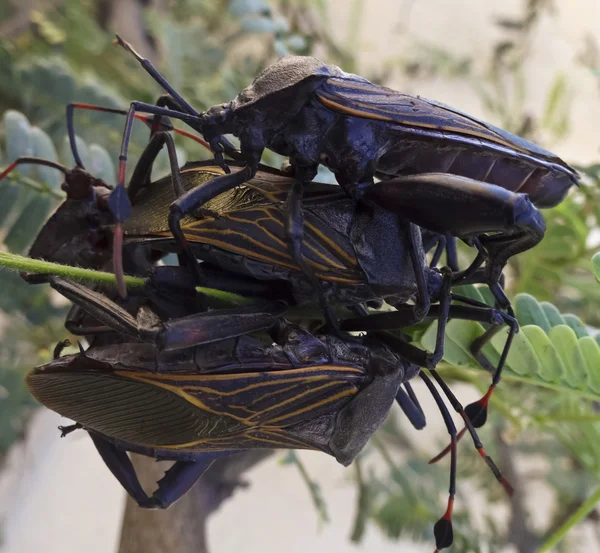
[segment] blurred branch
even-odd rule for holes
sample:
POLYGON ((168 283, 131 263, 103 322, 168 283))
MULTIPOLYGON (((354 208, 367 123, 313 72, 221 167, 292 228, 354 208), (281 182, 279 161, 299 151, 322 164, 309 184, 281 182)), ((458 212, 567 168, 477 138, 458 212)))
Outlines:
MULTIPOLYGON (((248 485, 241 480, 241 475, 272 454, 269 450, 253 450, 238 454, 228 458, 216 461, 190 491, 178 502, 168 510, 147 510, 139 508, 133 499, 128 498, 123 521, 119 553, 163 553, 167 551, 179 553, 204 553, 208 551, 206 535, 206 522, 210 515, 239 488, 248 485)), ((133 455, 132 460, 142 485, 150 487, 163 476, 164 466, 147 457, 133 455)))
POLYGON ((524 488, 516 468, 513 454, 509 445, 503 440, 501 428, 497 428, 495 432, 495 439, 504 473, 515 489, 514 495, 510 498, 511 512, 507 542, 515 545, 519 553, 534 553, 537 551, 538 539, 535 533, 531 531, 528 525, 528 517, 524 502, 525 497, 524 488))

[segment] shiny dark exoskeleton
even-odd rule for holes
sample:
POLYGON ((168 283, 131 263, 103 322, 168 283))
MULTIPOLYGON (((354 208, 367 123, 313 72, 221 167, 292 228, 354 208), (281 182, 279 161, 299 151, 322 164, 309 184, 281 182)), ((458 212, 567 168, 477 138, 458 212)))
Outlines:
POLYGON ((140 488, 134 473, 126 476, 109 462, 109 467, 140 506, 164 508, 186 492, 203 471, 203 464, 195 461, 214 458, 205 453, 260 448, 316 449, 332 455, 342 464, 349 465, 388 414, 401 384, 418 375, 419 368, 406 362, 382 343, 368 338, 314 336, 298 327, 287 325, 274 343, 270 340, 246 336, 212 345, 185 349, 174 353, 159 353, 150 345, 131 342, 93 346, 84 352, 61 357, 28 373, 26 384, 39 402, 76 422, 91 433, 100 450, 117 464, 124 450, 142 453, 159 459, 180 461, 172 474, 188 472, 184 483, 161 490, 151 498, 139 493, 140 488))
MULTIPOLYGON (((356 204, 334 186, 309 183, 304 207, 305 231, 302 256, 311 264, 327 297, 350 307, 367 301, 384 299, 398 310, 384 315, 369 315, 341 321, 342 328, 349 330, 368 330, 400 328, 414 324, 427 315, 440 319, 439 339, 435 352, 427 354, 407 344, 404 353, 411 361, 423 366, 434 367, 443 353, 443 335, 446 311, 451 317, 473 319, 499 327, 506 323, 512 326, 507 348, 517 327, 513 318, 484 305, 449 306, 451 276, 427 265, 419 234, 388 211, 356 204)), ((205 262, 202 266, 214 287, 289 302, 291 293, 297 302, 310 306, 314 300, 313 288, 287 249, 285 239, 286 196, 291 177, 279 171, 264 168, 244 187, 228 190, 207 204, 208 213, 200 219, 189 215, 183 222, 183 230, 195 256, 205 262)), ((139 268, 142 259, 160 259, 156 251, 179 252, 179 247, 168 229, 168 205, 175 196, 170 177, 139 187, 134 173, 131 191, 133 207, 131 216, 123 227, 127 258, 134 257, 139 268)), ((190 338, 189 345, 227 337, 229 328, 233 336, 271 324, 279 310, 275 305, 253 309, 223 311, 223 334, 215 333, 214 319, 201 314, 185 320, 176 327, 190 338)), ((168 329, 133 321, 122 312, 115 321, 115 308, 110 308, 107 320, 100 298, 89 299, 84 288, 54 284, 59 290, 88 311, 92 310, 109 326, 136 337, 142 330, 145 339, 150 338, 170 349, 176 329, 168 329)), ((74 255, 68 244, 61 244, 52 230, 65 219, 71 219, 73 230, 86 226, 78 220, 87 214, 89 204, 67 200, 48 223, 31 250, 31 256, 81 264, 82 260, 63 258, 61 254, 74 255)), ((177 175, 184 190, 196 187, 222 173, 221 169, 208 163, 186 165, 177 175)), ((85 239, 75 232, 72 237, 74 248, 84 252, 92 248, 100 259, 98 243, 82 249, 85 239)), ((84 236, 103 236, 105 246, 112 242, 106 228, 99 227, 92 233, 84 230, 84 236)), ((510 227, 499 209, 490 219, 498 229, 510 227)), ((503 243, 498 234, 494 235, 491 248, 503 243)), ((542 235, 528 236, 530 248, 542 235)), ((505 195, 521 200, 526 198, 503 190, 505 195)), ((110 248, 104 248, 104 262, 110 257, 110 248)), ((482 243, 486 244, 487 236, 480 236, 482 243)), ((90 199, 95 195, 90 188, 90 199)))
MULTIPOLYGON (((61 428, 63 435, 85 428, 109 469, 130 495, 142 508, 166 508, 187 492, 215 460, 242 450, 261 448, 317 449, 335 457, 341 463, 348 466, 384 421, 396 400, 417 430, 425 427, 425 416, 408 382, 417 375, 424 381, 441 411, 452 441, 448 510, 434 527, 438 550, 452 545, 452 508, 456 489, 457 431, 438 390, 420 368, 408 362, 394 350, 394 340, 369 336, 355 337, 345 334, 316 336, 283 320, 275 332, 264 337, 246 335, 207 346, 188 347, 174 352, 159 352, 151 345, 131 341, 120 335, 99 340, 90 335, 91 347, 76 354, 60 357, 64 342, 56 347, 54 361, 32 370, 26 377, 27 386, 38 402, 77 423, 61 428), (149 497, 142 487, 126 452, 134 452, 161 460, 175 461, 149 497)), ((485 451, 474 429, 470 427, 476 448, 507 491, 512 494, 511 487, 485 451)), ((460 404, 438 373, 431 373, 443 392, 468 423, 460 404)))
POLYGON ((402 175, 429 173, 449 173, 500 186, 512 191, 527 193, 537 207, 551 207, 560 202, 577 179, 576 172, 554 154, 528 141, 441 103, 400 93, 310 57, 286 56, 266 69, 230 103, 211 108, 203 117, 204 135, 213 141, 215 135, 230 133, 240 138, 242 150, 259 157, 262 149, 267 148, 289 157, 293 166, 315 169, 321 163, 334 172, 340 185, 354 195, 356 187, 369 187, 375 177, 385 180, 402 175))
MULTIPOLYGON (((39 401, 78 422, 64 431, 86 427, 104 461, 128 492, 145 508, 164 508, 186 492, 215 459, 239 449, 261 447, 301 447, 324 450, 346 465, 354 457, 383 420, 395 398, 415 428, 423 428, 426 420, 407 379, 419 374, 435 398, 453 442, 448 510, 435 527, 437 548, 448 547, 452 541, 451 511, 454 500, 457 432, 442 399, 426 375, 410 362, 411 345, 386 332, 358 340, 344 334, 317 338, 295 327, 281 327, 281 306, 206 312, 190 296, 167 302, 162 320, 144 306, 131 305, 134 316, 101 294, 74 283, 51 278, 52 286, 85 308, 114 332, 90 337, 100 328, 79 329, 92 345, 87 351, 60 359, 58 347, 55 361, 29 375, 28 384, 39 401), (126 451, 177 461, 150 498, 141 488, 126 451), (249 331, 278 327, 277 336, 264 340, 245 335, 249 331), (222 341, 229 336, 242 336, 236 340, 222 341)), ((246 224, 254 233, 256 252, 246 246, 245 257, 272 255, 262 269, 290 259, 281 238, 286 176, 267 169, 245 188, 227 192, 215 206, 214 219, 225 218, 210 231, 210 221, 201 220, 202 236, 216 236, 206 251, 219 247, 219 236, 246 224)), ((65 187, 72 196, 58 209, 33 245, 32 254, 79 264, 101 264, 109 258, 104 225, 104 186, 91 178, 86 181, 87 191, 65 187)), ((305 204, 314 237, 306 236, 306 247, 321 263, 334 261, 331 274, 340 273, 339 256, 352 260, 352 239, 337 237, 354 214, 352 202, 343 196, 332 202, 333 188, 314 184, 314 197, 305 204), (337 225, 318 218, 337 212, 337 225)), ((134 274, 143 273, 154 255, 144 255, 144 243, 152 249, 166 239, 164 189, 173 194, 168 179, 132 191, 134 209, 129 230, 134 236, 136 224, 147 230, 133 239, 126 258, 134 274)), ((511 489, 481 446, 468 416, 438 373, 431 374, 467 425, 478 450, 507 490, 511 489)), ((193 166, 181 172, 197 179, 213 177, 217 167, 193 166)), ((236 279, 221 270, 215 274, 215 286, 249 284, 248 278, 236 279)), ((468 305, 453 312, 453 316, 485 316, 487 323, 496 310, 470 311, 468 305)), ((222 254, 234 265, 242 252, 224 248, 222 254)), ((400 234, 393 232, 390 236, 407 250, 400 234)), ((191 229, 200 221, 190 218, 191 229)), ((230 245, 245 245, 229 238, 230 245)), ((292 265, 290 272, 301 273, 292 265)))
MULTIPOLYGON (((431 231, 465 237, 481 232, 495 210, 510 208, 501 194, 493 185, 512 191, 527 192, 534 203, 544 208, 559 203, 577 179, 576 172, 555 155, 523 139, 441 104, 395 92, 311 57, 286 56, 266 69, 230 103, 215 106, 202 114, 197 112, 128 44, 118 37, 120 44, 130 51, 170 96, 158 106, 132 102, 129 121, 138 110, 180 119, 204 135, 223 166, 222 152, 247 163, 243 170, 219 177, 182 195, 172 204, 169 222, 171 231, 192 263, 193 255, 186 242, 180 223, 184 216, 224 191, 249 180, 256 173, 263 151, 267 148, 289 157, 295 179, 289 191, 286 238, 295 261, 310 278, 314 276, 301 254, 303 226, 301 204, 304 185, 315 177, 319 165, 323 164, 334 172, 339 183, 349 195, 407 218, 417 203, 422 205, 418 224, 431 231), (466 177, 462 186, 458 179, 447 183, 438 177, 417 182, 403 179, 409 175, 428 175, 433 173, 466 177), (222 135, 235 134, 240 140, 241 153, 235 151, 222 135), (466 199, 462 211, 449 208, 447 201, 459 197, 466 199), (469 178, 482 184, 478 187, 469 187, 469 178)), ((129 211, 121 182, 111 199, 111 210, 120 222, 129 211)), ((513 210, 514 221, 535 225, 526 211, 513 210)), ((488 279, 496 283, 500 277, 502 263, 495 262, 488 279)), ((120 159, 126 163, 126 142, 120 159)))

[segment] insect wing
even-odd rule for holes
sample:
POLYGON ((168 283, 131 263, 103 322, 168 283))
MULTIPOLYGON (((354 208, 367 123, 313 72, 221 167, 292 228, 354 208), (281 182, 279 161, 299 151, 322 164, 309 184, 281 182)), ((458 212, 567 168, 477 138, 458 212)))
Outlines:
POLYGON ((64 371, 36 369, 26 377, 27 386, 39 402, 62 415, 77 421, 86 427, 125 442, 164 450, 193 451, 266 447, 312 448, 309 444, 286 434, 286 428, 338 411, 356 394, 365 377, 364 371, 352 367, 327 365, 279 371, 264 370, 250 373, 195 375, 154 374, 123 370, 111 371, 97 362, 76 356, 65 356, 59 361, 64 371), (104 368, 90 371, 91 366, 104 368))
POLYGON ((408 127, 428 129, 479 138, 519 152, 534 156, 561 167, 575 177, 575 173, 557 156, 533 143, 446 105, 420 97, 406 95, 385 87, 379 86, 359 77, 352 79, 328 78, 315 93, 320 101, 328 108, 349 115, 385 121, 408 127))
MULTIPOLYGON (((293 260, 285 237, 286 201, 293 179, 278 172, 261 170, 254 179, 245 185, 225 192, 206 204, 204 217, 187 216, 181 221, 184 235, 190 244, 205 245, 272 265, 296 271, 301 271, 293 260)), ((342 212, 351 213, 342 202, 351 202, 341 194, 338 187, 311 182, 305 194, 304 255, 321 279, 357 285, 365 279, 359 267, 354 250, 345 232, 332 228, 331 219, 339 222, 340 216, 332 217, 338 203, 342 212), (331 212, 332 218, 321 215, 323 205, 331 212)), ((168 207, 174 198, 170 179, 164 179, 151 185, 138 194, 131 217, 123 224, 127 241, 167 238, 172 237, 168 224, 168 207)), ((201 167, 189 167, 182 170, 182 182, 186 190, 208 181, 218 174, 219 168, 201 167)))

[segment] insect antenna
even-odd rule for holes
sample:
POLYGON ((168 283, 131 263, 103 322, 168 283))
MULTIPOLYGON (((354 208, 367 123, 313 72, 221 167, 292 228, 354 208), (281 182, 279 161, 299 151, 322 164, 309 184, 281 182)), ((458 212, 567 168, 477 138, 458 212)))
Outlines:
POLYGON ((46 166, 47 167, 53 168, 61 172, 67 176, 69 173, 69 169, 59 163, 41 158, 26 156, 22 156, 13 161, 5 170, 0 173, 0 180, 4 179, 9 174, 18 166, 26 164, 46 166))

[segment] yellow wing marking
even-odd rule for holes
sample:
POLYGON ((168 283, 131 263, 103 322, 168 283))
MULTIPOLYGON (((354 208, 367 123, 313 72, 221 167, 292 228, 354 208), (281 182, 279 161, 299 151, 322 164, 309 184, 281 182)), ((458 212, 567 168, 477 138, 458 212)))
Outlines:
MULTIPOLYGON (((181 380, 202 382, 234 380, 242 378, 260 377, 265 375, 265 372, 258 371, 254 372, 230 374, 210 374, 188 375, 162 374, 158 373, 150 374, 144 374, 133 371, 120 370, 116 370, 115 374, 138 380, 144 380, 151 383, 157 380, 172 381, 180 381, 181 380)), ((333 372, 364 374, 363 370, 356 368, 347 366, 327 365, 314 365, 316 366, 305 367, 294 369, 285 369, 286 375, 301 375, 321 370, 333 372)))
MULTIPOLYGON (((207 375, 197 375, 190 377, 184 377, 176 375, 146 375, 128 371, 115 371, 119 376, 151 384, 177 394, 191 404, 206 412, 220 416, 228 417, 248 426, 252 424, 252 419, 274 409, 325 388, 335 385, 339 385, 339 381, 329 382, 317 388, 312 389, 257 412, 244 418, 227 411, 218 411, 209 407, 197 397, 185 390, 198 391, 222 397, 233 396, 243 392, 262 387, 310 381, 329 380, 329 375, 318 375, 311 377, 303 377, 280 379, 264 382, 258 382, 230 392, 217 391, 211 388, 200 386, 180 386, 168 384, 169 380, 180 379, 205 381, 212 378, 207 375)), ((348 395, 353 395, 355 390, 349 389, 306 407, 271 420, 270 422, 274 422, 294 416, 316 407, 330 403, 348 395)), ((213 375, 212 380, 229 380, 233 378, 238 378, 242 375, 213 375)), ((361 370, 344 367, 338 367, 333 370, 357 372, 363 374, 361 370)), ((315 367, 311 369, 297 369, 296 371, 312 372, 320 367, 315 367)), ((244 376, 256 376, 262 373, 248 373, 244 376)))
MULTIPOLYGON (((272 264, 276 264, 289 269, 300 272, 300 268, 294 264, 279 259, 271 258, 265 255, 259 254, 253 251, 250 252, 243 248, 235 246, 229 243, 204 237, 204 242, 234 253, 238 253, 272 264)), ((311 264, 319 269, 316 274, 321 280, 332 281, 348 284, 359 284, 364 281, 361 279, 336 276, 321 272, 329 269, 311 261, 311 264)), ((169 231, 160 231, 154 234, 158 236, 173 237, 169 231)), ((183 232, 188 241, 193 242, 196 235, 183 232)), ((261 247, 265 247, 263 244, 261 247)))
POLYGON ((203 172, 212 173, 216 176, 224 175, 225 173, 220 167, 216 166, 207 166, 205 167, 195 167, 182 170, 180 174, 192 173, 196 173, 200 168, 203 172))
POLYGON ((357 390, 347 389, 335 395, 312 404, 304 407, 293 412, 274 418, 269 421, 271 424, 305 412, 321 406, 326 405, 337 400, 351 395, 355 395, 356 391, 357 390))
MULTIPOLYGON (((379 112, 392 114, 387 116, 366 111, 362 111, 340 104, 322 96, 319 96, 319 100, 328 107, 337 111, 351 115, 366 118, 397 123, 397 124, 421 128, 426 128, 443 131, 472 136, 500 144, 513 150, 519 151, 523 153, 528 153, 528 150, 521 148, 515 144, 502 139, 496 135, 492 137, 488 134, 473 130, 441 125, 428 124, 409 120, 397 120, 398 114, 392 111, 377 107, 379 112)), ((352 102, 356 105, 368 109, 373 109, 373 106, 359 102, 352 102)))
POLYGON ((225 442, 222 446, 224 450, 235 448, 236 444, 235 439, 244 438, 254 441, 266 443, 272 446, 279 446, 288 448, 295 443, 298 447, 314 449, 314 447, 298 439, 288 436, 277 431, 278 427, 272 429, 268 429, 255 427, 233 435, 222 438, 204 438, 181 444, 173 445, 151 445, 151 447, 157 447, 172 450, 176 450, 189 448, 203 444, 218 444, 225 442), (265 439, 251 434, 252 430, 259 430, 267 434, 271 434, 280 439, 280 441, 265 439))
MULTIPOLYGON (((333 249, 339 255, 343 257, 352 265, 356 266, 357 262, 335 243, 328 238, 313 225, 305 222, 305 226, 326 243, 328 248, 333 249)), ((271 215, 267 208, 260 208, 261 211, 265 212, 266 217, 251 222, 242 218, 237 218, 229 214, 224 215, 227 219, 245 224, 249 223, 258 225, 264 220, 270 220, 283 228, 284 226, 283 222, 271 215)), ((316 256, 320 258, 331 266, 338 269, 347 269, 345 266, 328 257, 304 240, 303 246, 307 248, 316 256)), ((288 246, 286 242, 275 235, 265 228, 261 226, 261 230, 275 241, 281 245, 283 249, 281 253, 291 260, 291 256, 287 252, 288 246)), ((316 267, 320 266, 317 263, 309 260, 310 263, 316 267)))
MULTIPOLYGON (((312 388, 277 403, 266 408, 252 416, 248 418, 250 419, 263 415, 272 410, 277 409, 294 402, 301 398, 312 395, 316 392, 322 391, 333 386, 338 386, 339 382, 333 381, 335 382, 328 382, 315 388, 312 388)), ((345 392, 334 395, 310 406, 273 419, 268 420, 270 424, 304 412, 309 409, 330 403, 335 400, 345 396, 349 393, 354 394, 354 390, 346 390, 345 392)))
POLYGON ((251 405, 252 405, 261 401, 263 401, 267 398, 271 396, 280 394, 286 392, 290 391, 297 387, 297 384, 293 384, 289 386, 282 389, 275 390, 271 392, 266 393, 254 399, 250 404, 251 405))

